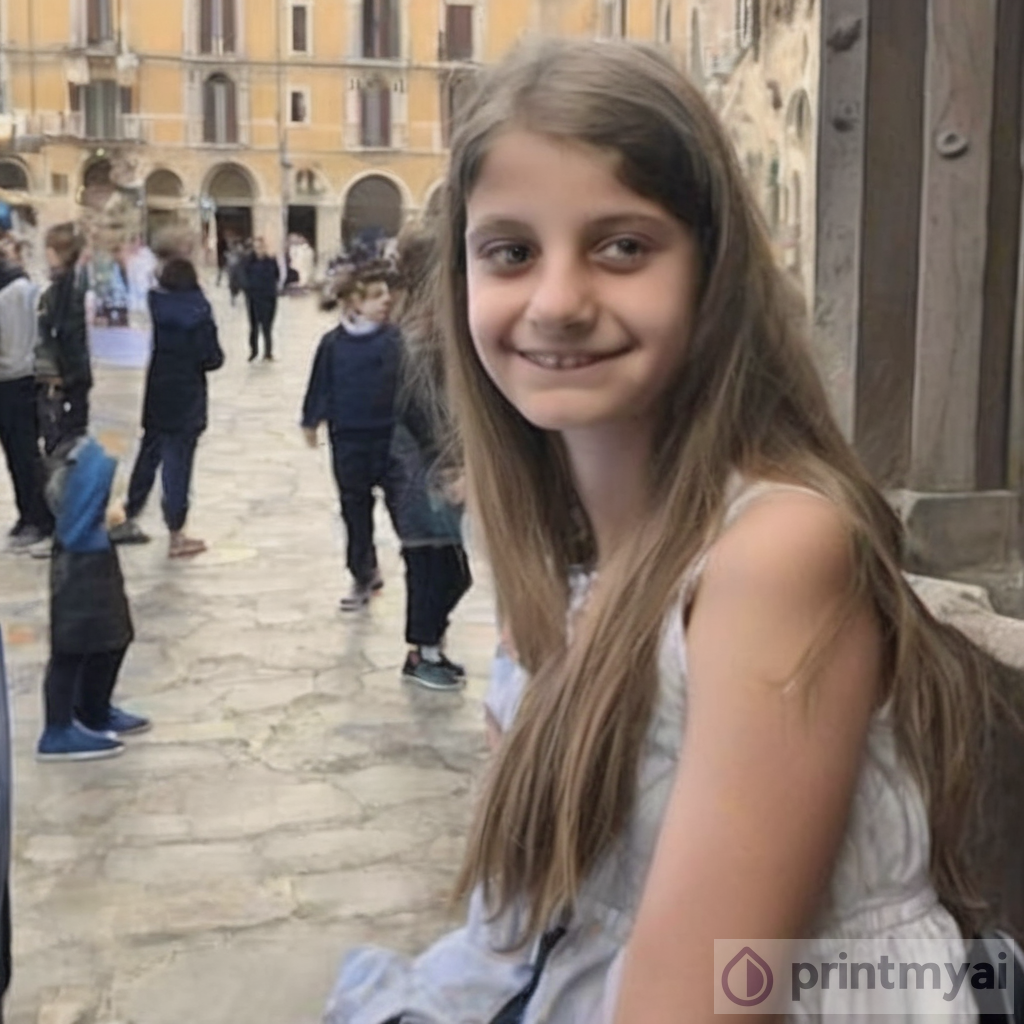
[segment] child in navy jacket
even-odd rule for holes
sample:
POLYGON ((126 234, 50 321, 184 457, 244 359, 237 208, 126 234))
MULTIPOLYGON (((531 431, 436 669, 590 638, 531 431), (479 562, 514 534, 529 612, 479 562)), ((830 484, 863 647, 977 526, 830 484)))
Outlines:
POLYGON ((323 337, 316 353, 304 402, 301 423, 309 445, 316 447, 319 424, 327 422, 334 469, 347 536, 347 567, 353 579, 352 591, 340 601, 342 611, 354 611, 366 606, 372 593, 382 587, 373 536, 374 487, 381 487, 393 521, 401 491, 400 470, 392 455, 391 449, 401 352, 401 337, 396 327, 387 324, 391 302, 387 268, 371 266, 356 274, 341 297, 343 311, 340 325, 323 337))

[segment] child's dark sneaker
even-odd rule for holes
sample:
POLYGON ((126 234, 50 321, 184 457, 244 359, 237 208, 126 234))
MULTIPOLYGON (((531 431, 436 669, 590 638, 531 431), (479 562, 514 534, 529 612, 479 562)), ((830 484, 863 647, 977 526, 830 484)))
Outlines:
POLYGON ((384 585, 384 581, 379 569, 375 569, 370 582, 370 588, 371 592, 376 593, 383 589, 384 585))
POLYGON ((124 745, 117 740, 72 724, 65 727, 48 727, 43 733, 37 746, 37 760, 44 762, 98 760, 119 756, 124 750, 124 745))
POLYGON ((107 720, 97 731, 103 733, 111 733, 118 737, 122 736, 137 735, 149 731, 152 727, 151 721, 145 717, 133 714, 111 705, 107 720))
POLYGON ((360 610, 364 608, 369 604, 372 592, 371 585, 367 585, 354 583, 349 593, 341 598, 339 606, 341 611, 346 612, 351 612, 360 610))
POLYGON ((113 527, 108 531, 112 544, 142 544, 149 543, 151 539, 141 528, 136 520, 132 518, 128 518, 113 527))
POLYGON ((441 662, 431 662, 423 658, 416 652, 410 652, 403 667, 402 676, 404 680, 434 691, 457 691, 462 689, 464 682, 441 662))
POLYGON ((466 680, 466 672, 464 666, 449 659, 443 652, 440 656, 440 664, 450 672, 457 678, 461 680, 466 680))

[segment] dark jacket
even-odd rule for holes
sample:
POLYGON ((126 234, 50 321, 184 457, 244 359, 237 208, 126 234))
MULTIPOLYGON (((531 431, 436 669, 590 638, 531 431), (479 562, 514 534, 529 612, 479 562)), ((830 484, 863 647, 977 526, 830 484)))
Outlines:
POLYGON ((396 326, 384 325, 367 335, 351 335, 340 325, 322 338, 316 353, 303 406, 302 425, 308 428, 327 421, 333 434, 339 436, 387 436, 393 431, 401 349, 401 337, 396 326))
POLYGON ((153 290, 148 294, 153 327, 153 350, 147 374, 142 423, 145 430, 200 434, 207 426, 208 395, 206 373, 222 367, 224 359, 210 305, 200 289, 180 292, 153 290))
POLYGON ((246 260, 244 266, 244 288, 247 294, 255 302, 269 302, 276 299, 280 277, 280 268, 276 259, 271 256, 258 257, 254 255, 246 260))
POLYGON ((105 519, 116 463, 94 439, 81 439, 58 463, 47 489, 56 520, 53 554, 50 572, 50 618, 52 650, 59 653, 88 654, 119 650, 130 644, 134 634, 118 556, 106 530, 105 519))
POLYGON ((93 385, 87 335, 84 293, 77 271, 73 268, 55 273, 48 289, 44 292, 40 303, 39 340, 37 351, 37 372, 41 377, 55 371, 62 381, 65 389, 89 389, 93 385))
POLYGON ((442 482, 436 471, 442 453, 436 426, 426 405, 421 399, 413 381, 405 378, 400 386, 391 451, 402 471, 396 476, 401 480, 395 513, 395 523, 403 548, 462 544, 463 506, 449 501, 443 491, 442 482))

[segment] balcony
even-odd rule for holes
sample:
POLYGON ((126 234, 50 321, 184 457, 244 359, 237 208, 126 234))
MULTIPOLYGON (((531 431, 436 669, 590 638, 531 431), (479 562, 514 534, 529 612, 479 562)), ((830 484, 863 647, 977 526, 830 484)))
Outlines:
POLYGON ((143 116, 135 114, 118 115, 94 125, 87 125, 85 113, 80 112, 44 112, 33 117, 22 115, 17 116, 15 138, 24 140, 35 139, 43 142, 64 139, 112 142, 144 143, 148 141, 148 123, 143 116))

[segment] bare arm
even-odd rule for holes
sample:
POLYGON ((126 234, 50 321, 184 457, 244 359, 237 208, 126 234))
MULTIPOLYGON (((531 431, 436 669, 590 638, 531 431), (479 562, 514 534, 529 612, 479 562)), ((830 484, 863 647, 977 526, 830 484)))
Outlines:
POLYGON ((784 684, 839 609, 853 569, 849 539, 837 512, 824 502, 802 494, 765 498, 720 539, 703 577, 688 626, 689 696, 687 729, 681 762, 626 959, 615 1024, 690 1024, 721 1021, 714 1013, 714 939, 782 939, 803 937, 827 886, 842 838, 880 678, 880 636, 872 612, 858 608, 805 682, 787 689, 784 684))

